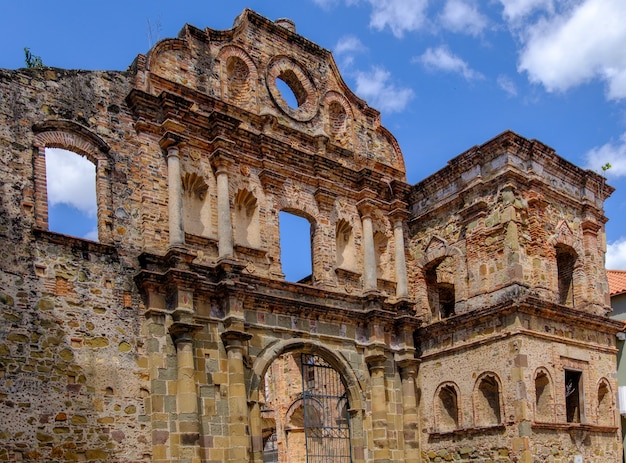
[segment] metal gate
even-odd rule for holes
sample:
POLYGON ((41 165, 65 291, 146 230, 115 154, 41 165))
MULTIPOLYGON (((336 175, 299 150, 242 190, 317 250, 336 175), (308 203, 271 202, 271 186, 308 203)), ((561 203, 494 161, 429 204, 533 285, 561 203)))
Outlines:
POLYGON ((304 428, 306 448, 306 463, 351 463, 351 453, 347 394, 339 373, 324 360, 316 355, 301 353, 303 392, 302 396, 304 412, 304 428))

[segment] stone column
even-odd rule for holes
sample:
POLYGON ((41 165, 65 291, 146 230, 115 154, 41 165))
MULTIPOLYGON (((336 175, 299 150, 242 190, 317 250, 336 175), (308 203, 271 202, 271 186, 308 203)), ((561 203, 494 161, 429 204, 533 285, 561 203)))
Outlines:
POLYGON ((179 148, 175 145, 170 145, 167 149, 168 183, 168 206, 170 246, 184 244, 184 234, 182 208, 182 184, 179 153, 179 148))
POLYGON ((228 377, 228 395, 229 419, 228 423, 229 435, 229 447, 227 451, 227 460, 231 463, 248 463, 250 458, 249 418, 243 359, 243 354, 245 342, 252 337, 248 333, 237 331, 227 331, 221 334, 227 353, 228 377))
POLYGON ((198 415, 198 397, 195 379, 195 367, 192 337, 188 331, 184 331, 175 336, 175 342, 177 354, 177 406, 179 433, 179 462, 200 463, 199 433, 200 434, 198 415))
POLYGON ((393 223, 394 235, 395 259, 396 289, 396 298, 408 298, 408 289, 407 272, 405 258, 405 250, 403 226, 403 221, 407 211, 397 210, 391 214, 391 219, 393 223))
POLYGON ((233 234, 231 218, 228 175, 227 171, 228 163, 223 159, 216 160, 217 192, 218 226, 218 237, 219 241, 218 250, 220 258, 228 257, 232 257, 234 253, 233 234))
POLYGON ((364 263, 363 280, 363 288, 364 292, 377 291, 377 274, 375 253, 373 233, 372 217, 373 207, 369 202, 359 204, 359 208, 362 218, 363 240, 364 263))
POLYGON ((399 362, 402 385, 403 417, 403 429, 405 445, 405 463, 420 463, 419 435, 419 426, 416 393, 416 381, 418 366, 418 359, 407 359, 399 362))
POLYGON ((371 381, 371 403, 372 417, 373 439, 374 446, 373 453, 375 462, 386 462, 390 461, 390 454, 387 433, 387 404, 385 390, 385 372, 386 356, 381 352, 377 352, 367 356, 365 359, 370 369, 371 381))

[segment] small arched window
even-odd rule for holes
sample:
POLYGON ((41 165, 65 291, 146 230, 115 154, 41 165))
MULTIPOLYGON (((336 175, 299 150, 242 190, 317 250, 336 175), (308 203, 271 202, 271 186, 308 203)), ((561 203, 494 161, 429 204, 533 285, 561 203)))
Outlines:
POLYGON ((492 426, 500 424, 502 421, 500 384, 494 374, 485 374, 477 381, 474 396, 474 403, 475 421, 478 426, 492 426))
POLYGON ((436 429, 440 432, 452 431, 459 428, 460 419, 459 416, 459 397, 456 386, 452 384, 445 384, 439 387, 435 399, 435 411, 436 429))
POLYGON ((552 385, 550 379, 546 371, 540 370, 536 372, 534 384, 535 386, 535 420, 541 422, 552 422, 554 417, 553 412, 553 398, 552 385))

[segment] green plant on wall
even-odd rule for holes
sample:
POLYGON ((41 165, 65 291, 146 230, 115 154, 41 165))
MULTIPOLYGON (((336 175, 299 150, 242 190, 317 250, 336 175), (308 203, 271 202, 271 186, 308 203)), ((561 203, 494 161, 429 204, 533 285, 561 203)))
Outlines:
POLYGON ((36 55, 33 55, 28 47, 24 47, 25 59, 25 63, 27 68, 40 68, 44 66, 41 57, 36 55))

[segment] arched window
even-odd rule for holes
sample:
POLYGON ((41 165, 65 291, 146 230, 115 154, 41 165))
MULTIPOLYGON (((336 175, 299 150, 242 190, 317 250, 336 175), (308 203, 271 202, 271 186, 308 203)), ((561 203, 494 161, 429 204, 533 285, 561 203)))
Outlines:
POLYGON ((456 387, 453 383, 449 383, 440 386, 437 391, 435 399, 435 411, 436 429, 441 432, 451 431, 459 428, 460 419, 459 414, 460 409, 459 404, 459 395, 456 387))
POLYGON ((37 149, 34 162, 34 207, 35 223, 37 227, 83 238, 107 242, 112 228, 111 192, 108 147, 102 139, 85 128, 71 121, 56 120, 34 125, 35 136, 33 143, 37 149), (67 216, 72 210, 74 215, 67 216))
POLYGON ((534 382, 535 388, 535 420, 541 422, 552 422, 554 418, 553 407, 554 400, 553 397, 552 386, 550 378, 546 371, 540 370, 536 373, 534 382))
POLYGON ((502 423, 501 402, 500 383, 494 374, 485 374, 477 381, 474 393, 474 407, 475 421, 478 426, 492 426, 502 423))

